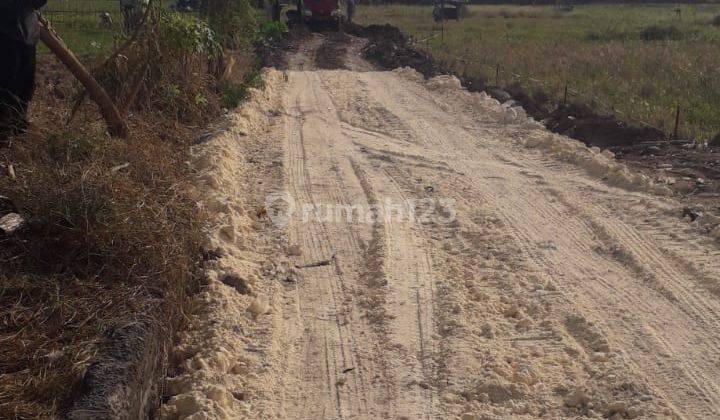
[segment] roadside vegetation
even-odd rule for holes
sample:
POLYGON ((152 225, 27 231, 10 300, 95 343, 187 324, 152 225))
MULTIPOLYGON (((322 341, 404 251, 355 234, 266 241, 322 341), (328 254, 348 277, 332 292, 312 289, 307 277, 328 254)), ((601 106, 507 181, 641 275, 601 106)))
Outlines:
POLYGON ((442 32, 441 26, 432 20, 432 6, 360 6, 357 12, 357 20, 364 24, 391 23, 414 37, 418 45, 459 73, 482 78, 491 84, 508 85, 518 83, 538 101, 562 101, 568 85, 570 100, 587 104, 603 113, 616 114, 622 119, 649 124, 669 133, 673 130, 677 106, 681 108, 680 136, 706 142, 720 133, 720 79, 716 76, 720 62, 720 27, 718 23, 720 8, 719 4, 681 5, 643 5, 614 4, 610 5, 582 5, 564 9, 548 6, 470 5, 465 17, 458 21, 446 21, 442 32))
MULTIPOLYGON (((99 30, 108 37, 95 38, 97 19, 73 20, 54 26, 113 98, 126 117, 132 133, 127 140, 110 137, 98 111, 67 71, 46 51, 40 58, 37 93, 30 112, 31 128, 27 134, 13 139, 0 149, 0 216, 16 212, 28 221, 22 229, 8 236, 0 232, 0 410, 11 418, 51 418, 67 416, 72 410, 104 409, 96 404, 118 387, 154 386, 156 399, 161 397, 153 380, 163 377, 169 366, 167 352, 186 312, 189 298, 202 283, 195 270, 203 258, 201 233, 205 220, 188 162, 190 146, 223 114, 222 109, 235 107, 245 96, 249 85, 256 82, 257 62, 252 45, 285 28, 261 29, 262 20, 246 2, 222 2, 231 10, 220 19, 207 14, 179 14, 156 9, 134 43, 115 31, 99 30), (146 365, 153 367, 150 377, 132 377, 146 365)), ((135 401, 118 401, 131 407, 135 401)))

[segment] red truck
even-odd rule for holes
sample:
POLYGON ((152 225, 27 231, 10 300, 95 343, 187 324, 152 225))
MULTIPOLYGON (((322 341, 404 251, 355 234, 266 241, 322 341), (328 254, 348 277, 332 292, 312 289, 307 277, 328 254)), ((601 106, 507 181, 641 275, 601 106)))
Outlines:
POLYGON ((329 28, 337 30, 343 22, 347 21, 347 5, 345 0, 298 0, 296 3, 297 7, 296 10, 289 10, 287 14, 289 21, 294 23, 301 22, 313 28, 329 28))

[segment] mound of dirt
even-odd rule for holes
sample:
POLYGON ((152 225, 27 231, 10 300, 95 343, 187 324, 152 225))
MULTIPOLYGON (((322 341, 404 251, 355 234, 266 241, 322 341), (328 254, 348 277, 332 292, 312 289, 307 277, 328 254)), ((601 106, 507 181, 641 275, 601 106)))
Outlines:
POLYGON ((361 26, 362 25, 351 23, 346 26, 346 31, 351 34, 357 36, 367 38, 371 40, 379 40, 381 39, 391 41, 397 44, 406 44, 408 41, 408 37, 398 28, 390 24, 361 26))
MULTIPOLYGON (((590 146, 604 147, 630 145, 641 142, 658 141, 667 137, 659 130, 651 128, 637 127, 619 120, 612 116, 601 116, 585 106, 576 104, 561 105, 553 111, 546 102, 534 98, 545 96, 542 91, 532 97, 517 83, 501 88, 488 85, 482 78, 463 75, 458 77, 463 87, 471 91, 485 91, 496 99, 503 103, 511 99, 524 108, 527 114, 537 120, 543 120, 551 131, 578 139, 590 146)), ((386 24, 366 26, 350 25, 347 30, 354 35, 369 38, 369 44, 364 50, 365 57, 384 68, 391 69, 402 67, 411 67, 427 78, 443 74, 454 74, 451 70, 436 60, 429 54, 414 48, 409 38, 396 27, 386 24)))
POLYGON ((548 116, 549 112, 547 108, 547 103, 544 103, 533 98, 524 91, 519 83, 515 83, 506 87, 505 89, 512 99, 521 105, 525 110, 528 115, 538 120, 543 120, 548 116))
POLYGON ((720 147, 720 131, 708 144, 708 146, 713 147, 720 147))
POLYGON ((554 132, 578 139, 590 146, 608 147, 630 145, 638 143, 664 140, 667 136, 662 131, 648 127, 637 127, 616 119, 615 117, 599 115, 585 106, 576 104, 561 105, 552 112, 546 122, 547 127, 554 132))
POLYGON ((286 60, 288 51, 296 50, 299 44, 310 35, 309 29, 302 25, 293 25, 286 36, 273 42, 258 42, 254 45, 255 53, 260 61, 260 67, 274 67, 281 70, 287 69, 287 64, 286 60))
POLYGON ((429 54, 413 48, 408 39, 399 29, 389 24, 384 25, 371 25, 364 27, 353 25, 349 26, 348 30, 351 34, 367 38, 369 42, 363 52, 366 58, 382 68, 387 69, 392 69, 400 67, 409 67, 413 68, 427 78, 442 74, 451 73, 446 69, 429 54))
POLYGON ((321 46, 317 49, 315 57, 315 64, 318 69, 345 69, 346 67, 344 60, 350 40, 350 38, 347 33, 338 31, 332 31, 325 34, 325 40, 321 46))
MULTIPOLYGON (((429 54, 414 48, 411 40, 396 27, 388 24, 371 26, 348 25, 347 30, 350 34, 368 39, 368 45, 363 51, 365 58, 382 68, 391 69, 402 67, 411 67, 428 79, 443 74, 455 74, 464 88, 471 92, 484 92, 502 103, 512 101, 523 107, 527 115, 544 124, 549 130, 581 141, 587 145, 610 149, 618 160, 625 161, 649 176, 667 183, 682 194, 695 194, 702 193, 714 197, 720 189, 720 138, 720 134, 708 144, 708 150, 697 149, 691 141, 667 141, 666 133, 654 128, 637 126, 620 120, 613 116, 600 115, 588 106, 573 103, 554 106, 546 93, 541 91, 527 92, 518 84, 506 86, 493 86, 478 75, 458 75, 447 66, 437 61, 429 54), (681 188, 679 179, 691 184, 691 188, 681 188)), ((702 204, 712 207, 717 206, 715 197, 701 200, 702 204)))

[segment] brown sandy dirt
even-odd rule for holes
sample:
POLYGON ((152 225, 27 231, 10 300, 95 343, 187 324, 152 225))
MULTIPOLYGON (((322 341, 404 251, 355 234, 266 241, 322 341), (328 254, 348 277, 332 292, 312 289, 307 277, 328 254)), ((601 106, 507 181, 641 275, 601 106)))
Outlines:
POLYGON ((425 79, 414 70, 370 71, 355 55, 365 41, 350 37, 343 63, 324 59, 323 49, 338 51, 332 37, 314 33, 287 60, 290 71, 266 70, 265 87, 231 117, 231 128, 198 147, 194 164, 207 195, 203 203, 216 221, 208 229, 208 287, 199 295, 191 326, 174 352, 183 373, 168 379, 167 402, 158 413, 159 419, 192 418, 335 419, 450 419, 607 417, 612 418, 715 418, 720 416, 720 286, 720 249, 708 229, 719 235, 718 221, 704 214, 691 223, 680 218, 683 206, 668 188, 619 164, 611 154, 550 132, 517 108, 508 108, 483 93, 468 93, 452 75, 425 79), (342 70, 319 70, 337 64, 342 70))

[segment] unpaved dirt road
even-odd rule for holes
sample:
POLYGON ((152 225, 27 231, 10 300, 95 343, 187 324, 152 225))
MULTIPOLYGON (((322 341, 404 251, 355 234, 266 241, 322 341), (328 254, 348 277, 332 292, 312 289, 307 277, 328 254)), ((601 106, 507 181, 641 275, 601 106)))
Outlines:
MULTIPOLYGON (((649 193, 653 186, 602 173, 606 156, 550 134, 485 97, 461 91, 451 77, 423 81, 410 70, 387 72, 355 71, 356 55, 345 70, 314 70, 313 55, 324 39, 316 35, 289 60, 291 68, 275 86, 262 129, 248 128, 230 139, 242 146, 220 159, 246 166, 242 173, 244 213, 253 213, 244 246, 231 236, 219 240, 221 253, 252 262, 258 269, 227 263, 241 277, 251 277, 251 294, 227 297, 233 290, 225 280, 210 311, 212 334, 191 334, 188 340, 207 349, 222 347, 225 363, 193 385, 198 399, 211 382, 233 394, 227 401, 180 410, 177 402, 190 387, 179 387, 165 412, 168 417, 202 411, 210 417, 308 419, 574 418, 578 416, 628 418, 720 418, 720 255, 716 240, 700 232, 699 225, 680 219, 681 209, 676 201, 649 193), (226 334, 238 336, 234 346, 226 334)), ((188 371, 201 369, 188 362, 188 371)))

